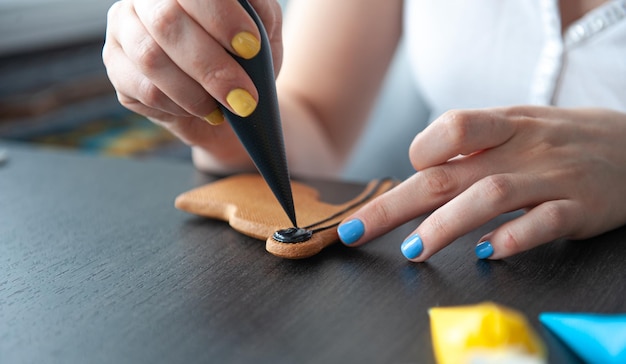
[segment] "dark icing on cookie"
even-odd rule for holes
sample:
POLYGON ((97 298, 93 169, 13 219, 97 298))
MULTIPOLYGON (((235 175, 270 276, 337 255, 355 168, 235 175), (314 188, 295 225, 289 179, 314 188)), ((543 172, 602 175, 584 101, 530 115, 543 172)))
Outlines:
POLYGON ((294 227, 289 228, 276 231, 273 235, 273 239, 279 242, 284 243, 298 243, 307 241, 312 238, 313 231, 305 229, 294 227))

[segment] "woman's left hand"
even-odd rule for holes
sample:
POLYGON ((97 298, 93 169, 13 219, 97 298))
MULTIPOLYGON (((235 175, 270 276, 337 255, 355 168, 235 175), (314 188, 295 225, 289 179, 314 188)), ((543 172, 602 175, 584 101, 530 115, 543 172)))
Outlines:
POLYGON ((526 213, 498 227, 481 238, 475 250, 479 258, 501 259, 559 238, 582 239, 594 236, 620 226, 626 223, 626 114, 602 109, 567 109, 551 107, 517 107, 447 112, 416 136, 410 148, 410 159, 418 172, 387 193, 372 201, 343 222, 338 229, 340 239, 349 246, 358 246, 420 215, 433 211, 402 244, 401 250, 408 259, 418 262, 424 261, 459 237, 475 229, 503 213, 524 209, 526 213))

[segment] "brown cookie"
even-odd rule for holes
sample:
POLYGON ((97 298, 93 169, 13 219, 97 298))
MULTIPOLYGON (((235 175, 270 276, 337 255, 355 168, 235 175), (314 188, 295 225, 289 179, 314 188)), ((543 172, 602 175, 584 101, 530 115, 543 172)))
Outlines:
POLYGON ((243 174, 224 178, 181 194, 176 198, 175 205, 178 209, 201 216, 227 221, 233 229, 251 237, 266 241, 266 250, 276 256, 292 259, 306 258, 317 254, 325 247, 339 240, 335 226, 344 218, 368 201, 392 188, 397 182, 388 179, 371 181, 360 195, 349 201, 339 205, 332 205, 319 200, 319 193, 314 189, 302 183, 292 181, 292 189, 298 224, 302 227, 313 231, 312 237, 307 241, 296 243, 283 243, 272 238, 275 231, 291 227, 290 221, 262 177, 256 174, 243 174))

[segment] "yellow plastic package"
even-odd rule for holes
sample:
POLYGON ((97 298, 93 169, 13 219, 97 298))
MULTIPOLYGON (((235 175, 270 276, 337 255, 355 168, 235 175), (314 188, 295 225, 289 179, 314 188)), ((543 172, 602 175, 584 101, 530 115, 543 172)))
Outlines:
POLYGON ((544 344, 521 313, 501 306, 491 302, 487 302, 475 305, 448 307, 436 307, 429 310, 432 340, 436 359, 439 364, 482 363, 516 363, 533 364, 546 362, 546 353, 544 344))

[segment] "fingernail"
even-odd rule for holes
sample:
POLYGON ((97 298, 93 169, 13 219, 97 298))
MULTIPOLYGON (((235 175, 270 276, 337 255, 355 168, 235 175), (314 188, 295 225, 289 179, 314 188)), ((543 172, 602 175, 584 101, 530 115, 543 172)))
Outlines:
POLYGON ((339 237, 344 244, 348 245, 352 244, 361 238, 364 233, 365 228, 363 222, 357 219, 353 219, 343 223, 337 229, 339 237))
POLYGON ((414 259, 418 257, 422 253, 423 249, 423 245, 421 237, 417 234, 414 234, 405 239, 401 245, 401 250, 404 256, 408 259, 414 259))
POLYGON ((250 93, 243 89, 234 89, 230 91, 226 98, 227 102, 236 114, 242 117, 246 117, 250 115, 256 109, 257 103, 250 93))
POLYGON ((490 242, 486 241, 479 243, 475 248, 475 252, 478 258, 481 259, 485 259, 490 257, 494 252, 493 246, 492 246, 490 242))
POLYGON ((225 121, 224 116, 220 109, 219 108, 217 109, 206 116, 203 118, 211 125, 216 126, 221 124, 225 121))
POLYGON ((256 56, 260 50, 261 46, 260 41, 252 34, 248 32, 243 31, 235 35, 231 41, 231 45, 236 52, 239 56, 246 59, 250 59, 256 56))

